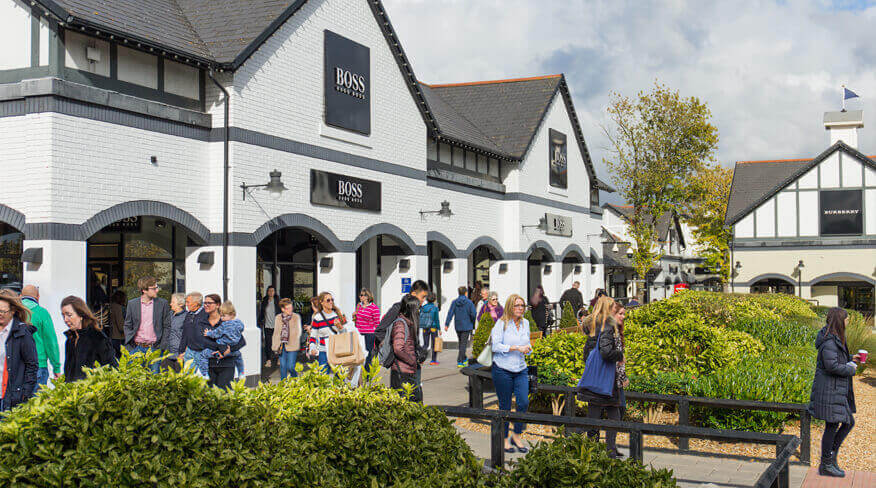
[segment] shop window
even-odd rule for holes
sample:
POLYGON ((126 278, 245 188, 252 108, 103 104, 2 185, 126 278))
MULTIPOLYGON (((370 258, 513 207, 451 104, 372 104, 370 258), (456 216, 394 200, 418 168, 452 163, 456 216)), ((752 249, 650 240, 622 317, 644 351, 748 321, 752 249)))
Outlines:
POLYGON ((0 288, 11 288, 19 291, 22 286, 22 276, 23 272, 21 258, 23 243, 23 234, 13 227, 7 224, 0 222, 0 288))

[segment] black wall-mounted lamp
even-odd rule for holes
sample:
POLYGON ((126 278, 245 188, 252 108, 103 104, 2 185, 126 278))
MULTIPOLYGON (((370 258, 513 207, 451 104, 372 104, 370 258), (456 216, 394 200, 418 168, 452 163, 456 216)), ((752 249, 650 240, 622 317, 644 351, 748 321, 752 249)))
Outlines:
POLYGON ((247 185, 244 183, 240 184, 243 191, 243 200, 245 200, 248 188, 265 188, 270 194, 272 198, 279 198, 283 191, 287 190, 281 180, 281 174, 283 174, 276 169, 269 173, 270 179, 268 183, 255 185, 247 185))
POLYGON ((445 200, 441 202, 441 206, 440 210, 432 211, 426 211, 420 210, 419 212, 422 218, 423 217, 428 214, 436 214, 442 217, 448 218, 454 214, 449 208, 450 202, 445 200))
POLYGON ((522 225, 521 227, 522 229, 531 228, 536 228, 543 231, 547 229, 547 220, 545 216, 543 216, 539 218, 538 224, 534 225, 522 225))

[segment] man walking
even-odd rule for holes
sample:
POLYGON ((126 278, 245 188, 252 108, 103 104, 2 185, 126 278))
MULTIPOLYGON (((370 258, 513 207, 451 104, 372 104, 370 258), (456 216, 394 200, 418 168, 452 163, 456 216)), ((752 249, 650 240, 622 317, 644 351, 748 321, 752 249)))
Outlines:
POLYGON ((570 303, 572 307, 573 313, 577 314, 578 312, 583 306, 584 301, 583 296, 579 289, 580 285, 580 281, 575 281, 570 289, 566 290, 562 295, 560 299, 561 309, 564 307, 566 302, 570 303))
POLYGON ((22 304, 31 311, 31 323, 36 329, 33 335, 38 357, 37 384, 36 390, 48 383, 49 376, 48 363, 52 366, 53 379, 58 378, 62 372, 59 356, 59 348, 56 333, 49 312, 39 304, 39 288, 33 285, 26 285, 22 290, 21 298, 22 304))
MULTIPOLYGON (((375 348, 379 348, 379 344, 383 341, 392 325, 398 317, 401 309, 404 297, 396 303, 394 303, 384 315, 375 331, 375 348)), ((409 295, 415 297, 423 304, 429 292, 429 286, 424 280, 416 280, 412 285, 410 292, 404 296, 409 295)))
MULTIPOLYGON (((168 302, 157 296, 160 288, 157 284, 157 280, 153 277, 145 277, 138 280, 138 286, 142 296, 133 299, 128 302, 124 325, 125 337, 125 344, 130 353, 146 353, 158 348, 161 342, 163 332, 171 329, 171 312, 168 302)), ((159 370, 160 362, 157 361, 147 366, 156 374, 159 370)))
POLYGON ((445 331, 449 330, 449 325, 452 319, 455 319, 454 324, 458 339, 458 344, 459 350, 457 359, 457 363, 458 368, 466 367, 467 352, 468 342, 474 328, 474 324, 476 317, 475 307, 471 300, 466 296, 467 291, 467 287, 461 286, 458 290, 459 296, 451 303, 449 311, 445 321, 445 331))

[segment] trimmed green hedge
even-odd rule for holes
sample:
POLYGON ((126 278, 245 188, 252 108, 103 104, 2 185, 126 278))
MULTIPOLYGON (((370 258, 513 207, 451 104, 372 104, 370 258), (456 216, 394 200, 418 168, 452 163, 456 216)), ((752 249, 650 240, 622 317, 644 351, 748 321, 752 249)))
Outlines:
POLYGON ((204 379, 188 374, 171 372, 154 375, 124 356, 117 371, 99 367, 84 380, 41 392, 37 397, 8 413, 0 424, 0 486, 81 487, 131 486, 177 487, 181 486, 290 487, 313 486, 352 487, 390 486, 465 487, 483 485, 480 464, 442 411, 403 400, 397 393, 376 383, 352 390, 339 379, 316 373, 305 373, 301 378, 248 390, 239 382, 229 393, 208 386, 204 379))

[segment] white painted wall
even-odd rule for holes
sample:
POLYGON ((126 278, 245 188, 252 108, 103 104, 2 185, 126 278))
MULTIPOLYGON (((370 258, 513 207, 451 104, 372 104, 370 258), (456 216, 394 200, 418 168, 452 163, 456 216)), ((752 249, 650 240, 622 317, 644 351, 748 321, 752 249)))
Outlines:
POLYGON ((194 99, 199 99, 199 72, 196 68, 166 59, 164 62, 164 88, 166 92, 194 99))
POLYGON ((775 237, 775 199, 771 198, 758 207, 755 212, 756 232, 755 236, 759 238, 762 237, 775 237))
POLYGON ((839 187, 839 152, 835 152, 819 164, 820 182, 821 188, 835 188, 839 187))
POLYGON ((0 43, 3 47, 0 51, 0 70, 31 67, 31 42, 32 20, 30 8, 23 3, 16 0, 11 2, 7 1, 0 3, 0 43))
POLYGON ((870 235, 876 235, 876 189, 866 189, 864 197, 864 204, 866 209, 864 216, 866 220, 865 223, 865 232, 870 235))
POLYGON ((158 85, 158 61, 156 56, 122 46, 118 46, 118 80, 125 81, 150 88, 157 89, 158 85))
POLYGON ((110 76, 110 46, 108 42, 84 35, 70 30, 64 31, 65 55, 65 66, 71 68, 108 77, 110 76), (99 61, 93 61, 88 59, 88 49, 90 48, 95 52, 99 53, 99 61))
POLYGON ((787 191, 778 193, 776 200, 778 218, 777 227, 777 236, 782 237, 789 237, 796 236, 797 232, 797 199, 796 192, 790 192, 787 191))

